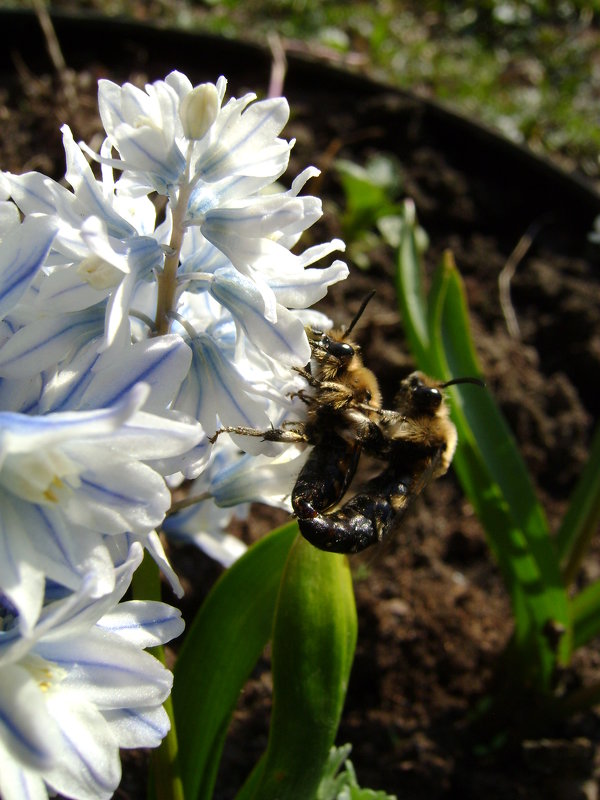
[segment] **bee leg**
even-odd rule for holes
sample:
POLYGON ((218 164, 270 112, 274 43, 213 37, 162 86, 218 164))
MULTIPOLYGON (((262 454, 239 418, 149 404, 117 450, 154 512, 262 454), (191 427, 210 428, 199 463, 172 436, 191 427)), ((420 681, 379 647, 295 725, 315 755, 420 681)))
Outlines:
POLYGON ((311 395, 307 394, 304 390, 301 389, 296 392, 290 393, 288 396, 292 399, 297 397, 303 402, 308 405, 315 402, 315 398, 311 395))
POLYGON ((310 371, 306 369, 297 367, 293 367, 292 369, 303 377, 310 385, 314 387, 320 385, 318 379, 314 378, 310 371))
POLYGON ((235 434, 259 437, 266 441, 286 443, 305 443, 309 441, 305 431, 303 429, 302 423, 298 423, 297 429, 281 428, 271 428, 266 430, 262 430, 240 426, 228 426, 218 429, 213 436, 209 437, 209 441, 214 444, 219 436, 224 433, 235 434))
MULTIPOLYGON (((281 429, 285 431, 291 430, 304 437, 306 436, 306 423, 302 421, 286 420, 282 422, 281 429)), ((308 438, 302 440, 308 441, 308 438)))
MULTIPOLYGON (((293 367, 293 370, 302 376, 312 388, 318 389, 322 391, 326 390, 347 392, 350 397, 352 396, 352 391, 346 386, 342 382, 329 380, 322 380, 314 376, 308 371, 301 368, 293 367)), ((300 391, 291 395, 292 396, 299 395, 302 390, 298 390, 300 391)))

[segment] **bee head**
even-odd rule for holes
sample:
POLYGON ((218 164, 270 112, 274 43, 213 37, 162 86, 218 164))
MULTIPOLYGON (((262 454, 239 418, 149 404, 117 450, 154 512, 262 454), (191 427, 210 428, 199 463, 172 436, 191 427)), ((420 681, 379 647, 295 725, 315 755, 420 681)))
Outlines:
POLYGON ((401 382, 399 391, 396 400, 398 410, 407 416, 434 416, 442 404, 443 396, 438 384, 420 372, 413 372, 401 382))
MULTIPOLYGON (((328 334, 321 330, 314 328, 306 329, 313 357, 323 366, 334 373, 349 366, 355 357, 360 355, 360 346, 348 340, 349 335, 362 315, 367 304, 374 295, 374 291, 364 298, 360 307, 349 326, 345 329, 335 329, 328 334)), ((362 365, 360 359, 358 363, 362 365)))
POLYGON ((453 379, 445 383, 440 383, 419 372, 413 372, 402 381, 396 399, 396 406, 399 412, 407 416, 434 416, 442 406, 443 400, 443 394, 442 390, 452 385, 468 383, 484 387, 484 383, 480 379, 469 377, 453 379))
POLYGON ((350 362, 357 352, 358 347, 348 342, 342 341, 334 335, 330 336, 326 333, 317 329, 309 329, 308 334, 309 340, 313 354, 317 359, 323 361, 329 357, 343 366, 350 362))

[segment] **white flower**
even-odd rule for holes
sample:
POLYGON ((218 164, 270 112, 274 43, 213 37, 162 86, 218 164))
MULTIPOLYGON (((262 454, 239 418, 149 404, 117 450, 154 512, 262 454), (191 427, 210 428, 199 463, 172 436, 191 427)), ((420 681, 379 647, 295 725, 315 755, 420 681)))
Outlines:
MULTIPOLYGON (((226 80, 194 88, 184 75, 174 72, 142 90, 105 81, 99 83, 99 107, 108 137, 101 149, 102 181, 97 181, 66 125, 62 132, 71 191, 40 174, 2 175, 3 195, 10 195, 26 218, 38 214, 56 232, 50 250, 30 291, 23 296, 19 316, 9 319, 16 336, 0 350, 0 374, 19 378, 61 363, 63 376, 71 361, 86 357, 96 366, 96 358, 105 351, 118 363, 122 347, 134 332, 137 338, 177 331, 182 317, 192 342, 200 335, 213 338, 213 349, 222 347, 222 338, 213 336, 213 323, 235 322, 235 356, 231 366, 243 375, 239 362, 247 336, 265 357, 290 365, 305 366, 311 353, 297 312, 324 296, 329 285, 348 276, 347 266, 339 261, 322 270, 311 266, 344 244, 338 240, 313 247, 303 253, 290 252, 303 232, 322 215, 320 199, 299 195, 307 180, 319 171, 307 167, 286 191, 273 192, 273 185, 287 167, 292 143, 278 137, 290 113, 284 98, 254 102, 254 94, 224 102, 226 80), (156 213, 146 194, 153 189, 168 196, 164 225, 156 227, 156 213), (197 318, 190 297, 208 292, 216 301, 209 317, 197 318), (121 171, 121 179, 114 182, 113 171, 121 171), (109 156, 113 147, 121 158, 109 156)), ((242 394, 257 395, 256 386, 246 380, 242 394)), ((9 282, 18 283, 18 276, 9 276, 9 282)))
POLYGON ((47 605, 27 640, 20 635, 18 625, 0 631, 0 794, 4 800, 20 800, 24 797, 46 798, 49 792, 58 792, 73 798, 110 798, 120 782, 119 747, 156 747, 170 727, 162 705, 170 691, 173 676, 142 648, 161 644, 179 635, 184 627, 178 611, 164 604, 137 601, 118 603, 143 555, 141 545, 133 544, 125 562, 118 567, 114 591, 94 601, 85 582, 79 592, 47 605))
MULTIPOLYGON (((91 469, 91 449, 58 463, 55 449, 40 474, 56 474, 61 489, 49 488, 41 477, 41 500, 34 501, 32 486, 19 484, 28 459, 11 455, 0 481, 11 523, 2 534, 7 542, 20 516, 49 541, 76 541, 81 548, 60 560, 58 547, 44 554, 44 564, 20 554, 17 563, 33 572, 17 574, 26 598, 13 587, 11 599, 30 626, 36 618, 43 590, 41 573, 74 590, 83 571, 95 567, 102 592, 111 573, 98 538, 126 531, 148 538, 169 503, 162 475, 170 475, 170 484, 200 476, 210 458, 209 436, 221 425, 244 425, 262 428, 282 422, 291 408, 287 395, 304 385, 290 367, 305 367, 311 356, 304 326, 311 317, 306 308, 325 295, 330 285, 348 276, 343 261, 318 266, 344 245, 339 239, 298 250, 299 237, 323 214, 320 199, 302 193, 308 180, 319 173, 313 166, 303 170, 286 190, 275 184, 287 170, 292 143, 279 137, 290 113, 285 98, 257 101, 253 94, 225 100, 226 79, 194 87, 182 73, 175 72, 143 89, 101 80, 98 104, 107 135, 98 155, 76 142, 67 126, 62 127, 69 189, 38 173, 0 175, 0 219, 5 219, 8 258, 3 262, 0 243, 0 272, 7 287, 0 337, 0 409, 25 414, 32 420, 116 408, 137 382, 151 386, 143 409, 155 416, 157 458, 116 459, 111 472, 106 456, 94 458, 102 492, 114 497, 122 484, 126 500, 107 507, 80 476, 91 469), (164 424, 182 413, 200 421, 207 434, 173 456, 160 442, 169 438, 164 424), (16 228, 37 230, 28 258, 10 259, 16 228), (161 193, 166 199, 160 225, 149 193, 161 193), (100 163, 100 180, 94 175, 83 153, 100 163), (9 198, 26 220, 19 226, 9 198), (151 474, 145 492, 141 490, 142 474, 151 474)), ((244 446, 265 456, 282 449, 255 439, 244 446)), ((23 538, 27 548, 36 544, 31 530, 23 538)), ((236 463, 235 451, 226 451, 230 464, 236 463)), ((269 469, 286 471, 277 460, 269 469)))
POLYGON ((17 608, 25 632, 33 626, 40 610, 45 587, 44 576, 71 589, 77 589, 84 573, 93 570, 96 595, 110 591, 114 580, 112 562, 106 551, 103 534, 131 533, 143 538, 161 523, 171 503, 171 496, 162 476, 147 461, 167 459, 190 450, 202 438, 201 426, 156 416, 139 410, 149 393, 149 387, 139 383, 120 403, 93 411, 56 413, 38 417, 0 411, 0 550, 4 555, 0 562, 0 590, 17 608))

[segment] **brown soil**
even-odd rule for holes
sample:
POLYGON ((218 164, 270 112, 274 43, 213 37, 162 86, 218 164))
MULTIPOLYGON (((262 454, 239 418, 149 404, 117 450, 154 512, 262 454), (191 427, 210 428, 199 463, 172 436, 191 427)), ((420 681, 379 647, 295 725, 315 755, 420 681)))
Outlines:
MULTIPOLYGON (((555 531, 585 460, 597 412, 597 388, 600 383, 600 283, 597 252, 585 242, 592 219, 589 208, 536 180, 516 155, 502 163, 479 143, 428 123, 419 108, 389 92, 358 89, 351 82, 333 87, 325 80, 308 84, 292 72, 285 89, 295 111, 286 135, 298 138, 291 173, 312 162, 325 168, 319 192, 331 206, 341 195, 327 158, 333 151, 362 164, 372 152, 389 152, 401 160, 406 195, 413 197, 431 243, 425 259, 430 274, 444 249, 451 247, 466 283, 477 347, 488 385, 507 417, 555 531), (510 337, 498 300, 498 275, 522 235, 539 223, 531 248, 520 261, 512 284, 512 300, 522 337, 510 337)), ((361 785, 388 790, 403 800, 470 798, 596 798, 599 758, 600 717, 592 711, 497 752, 476 755, 465 736, 467 719, 487 692, 511 630, 510 602, 479 525, 453 474, 426 490, 395 540, 355 565, 359 624, 358 647, 338 742, 353 744, 352 758, 361 785)), ((99 128, 95 114, 94 85, 100 75, 124 80, 142 66, 151 80, 176 67, 185 70, 193 81, 213 80, 228 64, 212 63, 195 69, 162 52, 163 63, 146 62, 148 53, 139 47, 132 65, 130 50, 124 69, 109 68, 97 57, 77 74, 77 106, 69 111, 56 79, 37 69, 34 79, 20 66, 20 80, 4 75, 0 107, 3 123, 0 151, 1 167, 14 171, 36 168, 58 177, 64 168, 57 123, 68 121, 78 138, 89 139, 99 128)), ((411 367, 395 305, 392 253, 381 246, 374 254, 369 272, 355 271, 345 285, 335 287, 322 307, 339 322, 348 321, 368 289, 378 288, 358 331, 368 364, 378 373, 388 403, 399 380, 411 367)), ((225 754, 217 798, 232 798, 266 743, 270 703, 270 682, 267 653, 242 696, 225 754)), ((185 602, 188 611, 197 606, 219 570, 198 552, 186 548, 173 556, 190 590, 185 602)), ((570 681, 600 679, 600 649, 596 643, 577 655, 570 681)), ((284 519, 278 512, 257 508, 256 516, 239 530, 250 541, 284 519)), ((253 76, 239 66, 231 74, 230 93, 266 86, 264 70, 253 76)), ((135 798, 139 773, 132 760, 119 795, 135 798)), ((597 578, 600 572, 597 546, 583 568, 580 583, 597 578)), ((337 235, 335 215, 328 215, 316 237, 337 235)), ((23 50, 18 56, 30 69, 34 57, 23 50)))

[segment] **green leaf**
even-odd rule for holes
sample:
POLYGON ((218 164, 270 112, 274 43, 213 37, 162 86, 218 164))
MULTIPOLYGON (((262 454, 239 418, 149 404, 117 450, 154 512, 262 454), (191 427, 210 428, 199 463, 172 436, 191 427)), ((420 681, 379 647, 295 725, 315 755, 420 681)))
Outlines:
MULTIPOLYGON (((568 662, 572 642, 568 601, 543 510, 537 500, 528 474, 509 429, 489 392, 466 385, 451 388, 453 420, 457 428, 459 445, 454 460, 455 470, 484 527, 491 547, 498 561, 512 598, 515 618, 515 642, 520 668, 543 689, 549 687, 556 660, 553 644, 545 634, 548 623, 559 623, 567 633, 560 642, 559 661, 568 662)), ((435 275, 429 298, 425 294, 422 283, 422 272, 415 241, 413 230, 408 226, 400 250, 397 276, 399 300, 408 338, 420 368, 443 381, 461 377, 478 377, 481 372, 469 328, 468 312, 463 284, 451 258, 447 256, 435 275)))
POLYGON ((431 356, 427 314, 427 304, 416 234, 415 206, 408 200, 404 208, 404 225, 402 231, 396 275, 396 285, 398 302, 409 344, 416 361, 424 371, 434 375, 434 363, 431 356))
POLYGON ((573 629, 574 649, 584 645, 600 633, 600 580, 586 587, 572 598, 573 629))
POLYGON ((347 688, 356 640, 357 624, 352 582, 347 559, 343 556, 323 552, 313 547, 303 537, 298 537, 287 561, 278 598, 272 641, 273 709, 267 750, 264 758, 238 796, 238 800, 295 800, 314 797, 327 763, 328 756, 336 734, 347 688))
POLYGON ((597 533, 600 522, 600 426, 598 426, 594 436, 587 464, 571 497, 570 504, 557 535, 556 542, 557 550, 563 566, 564 583, 569 586, 575 578, 583 558, 588 551, 593 536, 597 533))
MULTIPOLYGON (((467 387, 463 390, 453 391, 458 401, 468 393, 473 402, 461 405, 467 424, 496 483, 500 486, 517 524, 525 530, 534 531, 543 538, 545 551, 544 558, 550 556, 548 570, 555 580, 560 581, 556 566, 556 561, 549 546, 548 527, 543 509, 537 500, 530 477, 511 432, 489 391, 481 391, 467 387)), ((445 380, 465 376, 481 376, 481 370, 471 337, 464 285, 450 255, 446 255, 438 271, 437 294, 431 301, 436 313, 432 315, 430 336, 437 355, 437 363, 441 378, 445 380)))
POLYGON ((191 626, 176 662, 173 701, 179 739, 181 772, 187 800, 211 798, 226 732, 241 691, 271 635, 273 617, 282 571, 297 531, 297 523, 291 523, 266 536, 250 548, 215 584, 191 626))
MULTIPOLYGON (((544 512, 536 497, 531 480, 510 430, 489 391, 478 391, 467 386, 452 393, 456 397, 455 412, 459 439, 467 437, 476 443, 485 469, 489 477, 487 491, 495 484, 510 515, 511 523, 506 530, 520 530, 524 547, 515 548, 514 537, 502 537, 489 519, 481 518, 486 532, 496 540, 495 552, 504 549, 503 562, 510 560, 515 562, 512 574, 520 583, 536 626, 536 637, 548 671, 546 677, 550 679, 554 656, 552 643, 543 632, 549 623, 558 623, 567 631, 560 643, 560 660, 565 664, 569 659, 572 642, 568 599, 544 512), (527 564, 527 570, 516 569, 527 564), (530 558, 522 559, 525 552, 530 558)), ((439 269, 443 273, 444 299, 438 334, 435 338, 436 347, 446 365, 444 379, 481 373, 470 333, 467 306, 463 283, 451 257, 447 257, 439 269)))

